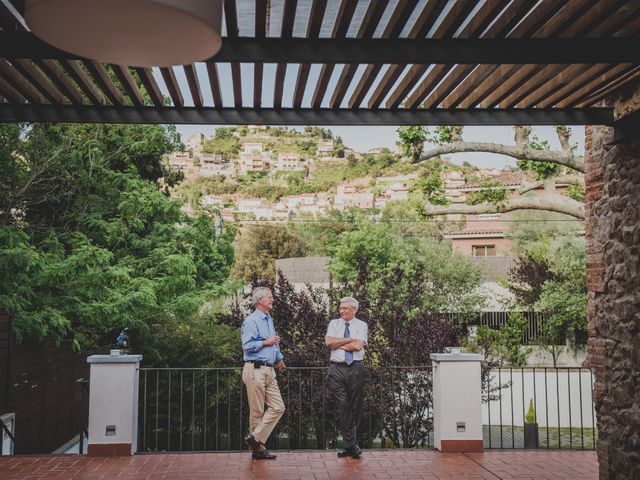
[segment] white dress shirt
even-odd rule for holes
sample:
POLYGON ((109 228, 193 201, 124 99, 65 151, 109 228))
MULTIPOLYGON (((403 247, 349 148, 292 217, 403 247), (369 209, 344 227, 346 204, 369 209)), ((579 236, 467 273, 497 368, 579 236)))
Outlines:
MULTIPOLYGON (((354 317, 349 323, 350 338, 364 341, 366 346, 368 339, 368 327, 366 323, 354 317)), ((341 318, 331 320, 328 326, 326 336, 340 338, 344 338, 345 325, 347 322, 341 318)), ((331 362, 345 363, 345 350, 339 348, 331 351, 331 362)), ((362 350, 353 352, 353 361, 362 361, 364 357, 364 347, 362 350)))

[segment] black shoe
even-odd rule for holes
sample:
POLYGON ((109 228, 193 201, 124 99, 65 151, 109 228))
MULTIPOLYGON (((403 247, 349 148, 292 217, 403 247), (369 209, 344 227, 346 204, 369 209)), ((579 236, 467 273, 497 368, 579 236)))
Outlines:
POLYGON ((355 447, 349 448, 344 448, 340 450, 337 452, 337 456, 341 458, 344 457, 348 457, 350 456, 354 458, 359 458, 359 457, 362 453, 361 449, 356 445, 355 447))
POLYGON ((264 450, 264 449, 260 447, 262 446, 261 442, 254 438, 252 434, 248 434, 244 439, 247 444, 250 448, 253 454, 264 450))
POLYGON ((254 451, 252 455, 252 458, 256 460, 270 460, 275 459, 278 457, 276 455, 272 453, 265 449, 266 450, 260 451, 254 451))

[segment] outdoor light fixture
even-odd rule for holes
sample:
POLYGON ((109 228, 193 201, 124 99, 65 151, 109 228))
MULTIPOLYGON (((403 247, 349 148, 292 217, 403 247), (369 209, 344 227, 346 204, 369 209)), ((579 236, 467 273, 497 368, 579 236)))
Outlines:
POLYGON ((24 16, 29 27, 36 36, 59 49, 101 62, 142 67, 188 64, 209 58, 217 53, 221 46, 221 36, 222 0, 26 0, 24 16))

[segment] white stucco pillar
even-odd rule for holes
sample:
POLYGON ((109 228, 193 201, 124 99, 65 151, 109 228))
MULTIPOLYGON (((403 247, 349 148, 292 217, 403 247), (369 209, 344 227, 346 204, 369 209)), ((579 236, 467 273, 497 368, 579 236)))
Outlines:
POLYGON ((89 456, 129 456, 134 454, 137 448, 139 365, 143 355, 92 355, 86 360, 91 364, 90 371, 90 397, 89 401, 88 446, 87 452, 89 456))
POLYGON ((482 414, 481 407, 481 363, 483 359, 483 354, 452 353, 450 354, 431 354, 433 365, 434 442, 434 447, 442 452, 483 452, 482 414))

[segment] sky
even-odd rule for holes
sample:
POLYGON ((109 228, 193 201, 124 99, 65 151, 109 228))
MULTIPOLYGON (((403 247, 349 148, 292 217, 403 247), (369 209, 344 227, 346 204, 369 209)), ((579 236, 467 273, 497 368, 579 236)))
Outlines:
MULTIPOLYGON (((377 147, 388 147, 393 151, 398 140, 397 127, 375 126, 368 127, 360 126, 326 126, 336 135, 341 136, 345 145, 361 153, 377 147)), ((515 145, 513 134, 513 127, 497 126, 474 126, 464 128, 463 138, 468 141, 491 142, 511 145, 515 145)), ((443 156, 453 163, 460 164, 465 160, 473 165, 482 168, 502 168, 510 166, 516 167, 516 160, 508 156, 486 153, 460 153, 443 156)), ((201 132, 207 136, 212 135, 217 127, 212 125, 181 125, 176 127, 183 137, 183 142, 190 135, 197 132, 201 132)), ((548 140, 552 149, 560 149, 560 145, 553 126, 533 127, 533 133, 539 138, 548 140)), ((576 153, 582 155, 584 151, 584 126, 572 126, 571 143, 578 145, 576 153)))

